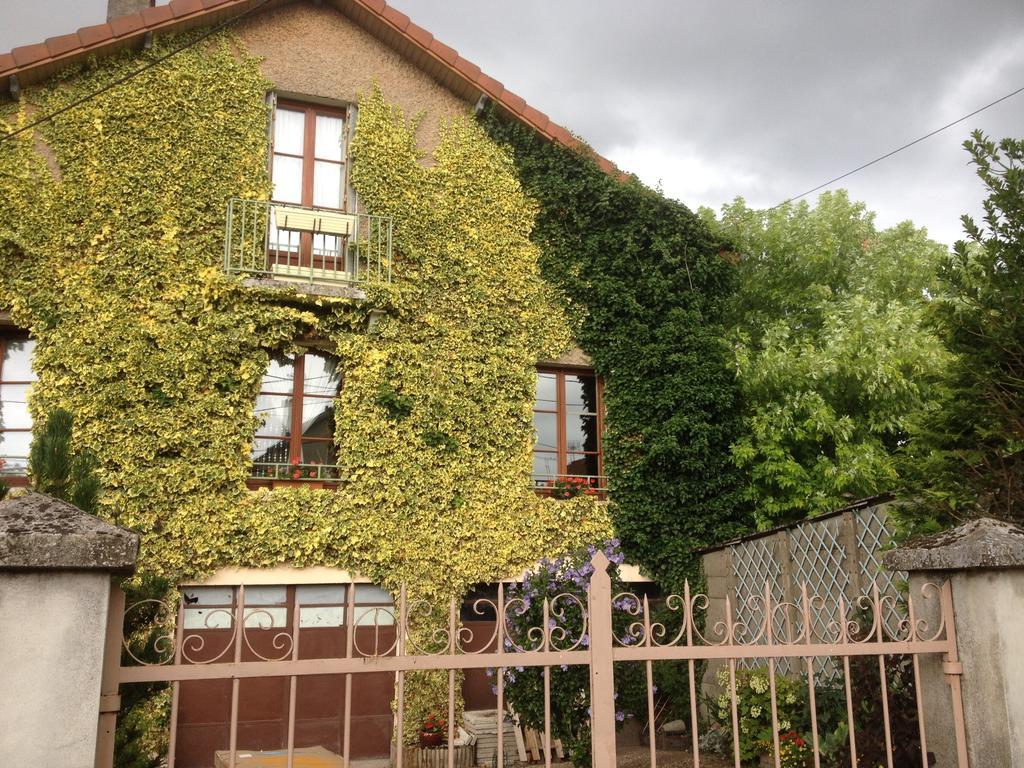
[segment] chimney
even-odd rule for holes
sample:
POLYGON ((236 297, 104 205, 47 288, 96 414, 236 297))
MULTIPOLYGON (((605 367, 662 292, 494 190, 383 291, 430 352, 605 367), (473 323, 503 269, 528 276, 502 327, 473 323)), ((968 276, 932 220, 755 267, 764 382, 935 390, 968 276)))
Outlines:
POLYGON ((169 0, 108 0, 107 7, 107 20, 119 16, 131 14, 138 12, 153 5, 159 5, 166 4, 169 0))

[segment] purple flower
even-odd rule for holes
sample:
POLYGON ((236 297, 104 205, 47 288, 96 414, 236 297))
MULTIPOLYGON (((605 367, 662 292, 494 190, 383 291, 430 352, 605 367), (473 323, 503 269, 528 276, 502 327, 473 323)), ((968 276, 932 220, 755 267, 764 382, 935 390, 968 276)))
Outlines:
POLYGON ((653 685, 652 687, 652 691, 653 693, 657 693, 658 691, 658 687, 657 685, 653 685))
POLYGON ((589 647, 590 643, 590 639, 588 634, 584 634, 581 638, 581 645, 584 647, 589 647))
POLYGON ((625 719, 625 713, 621 711, 617 711, 615 714, 615 719, 619 722, 623 722, 625 719))
POLYGON ((492 684, 491 689, 493 695, 497 696, 498 690, 497 686, 492 684))
POLYGON ((568 667, 566 664, 561 664, 560 667, 561 671, 567 671, 568 667))
POLYGON ((516 665, 515 670, 520 673, 524 672, 524 667, 522 666, 517 666, 516 665))
POLYGON ((493 677, 494 675, 494 669, 489 667, 485 670, 487 676, 489 677, 493 677))

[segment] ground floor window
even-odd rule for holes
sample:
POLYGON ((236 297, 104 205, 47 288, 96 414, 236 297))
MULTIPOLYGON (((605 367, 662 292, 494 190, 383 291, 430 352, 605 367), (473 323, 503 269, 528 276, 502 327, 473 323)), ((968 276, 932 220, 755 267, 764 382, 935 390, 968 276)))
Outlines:
POLYGON ((602 450, 602 388, 600 379, 589 369, 571 369, 539 368, 536 375, 536 393, 533 413, 535 434, 533 457, 533 484, 538 489, 560 489, 566 485, 571 493, 576 484, 590 490, 604 489, 602 450))
POLYGON ((30 386, 37 378, 32 369, 32 357, 36 343, 25 334, 7 334, 0 337, 0 460, 4 461, 1 471, 5 474, 23 475, 27 473, 29 450, 32 437, 32 418, 27 405, 27 395, 30 386))
POLYGON ((334 358, 320 352, 308 351, 302 354, 271 360, 262 382, 256 405, 256 414, 262 422, 256 433, 252 455, 254 476, 298 480, 330 479, 336 477, 336 466, 334 403, 341 385, 341 372, 334 358))

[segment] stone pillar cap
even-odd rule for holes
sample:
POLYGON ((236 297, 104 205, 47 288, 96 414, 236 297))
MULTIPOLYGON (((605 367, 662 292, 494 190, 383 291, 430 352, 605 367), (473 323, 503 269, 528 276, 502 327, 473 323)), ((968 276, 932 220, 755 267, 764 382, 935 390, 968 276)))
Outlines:
POLYGON ((989 518, 977 518, 953 529, 912 540, 904 546, 886 553, 883 559, 885 567, 890 570, 915 571, 942 570, 958 570, 1024 567, 1024 528, 1002 521, 989 518))
POLYGON ((0 570, 56 570, 82 569, 127 572, 134 572, 139 546, 139 535, 112 525, 84 512, 68 502, 44 494, 32 493, 0 501, 0 570))

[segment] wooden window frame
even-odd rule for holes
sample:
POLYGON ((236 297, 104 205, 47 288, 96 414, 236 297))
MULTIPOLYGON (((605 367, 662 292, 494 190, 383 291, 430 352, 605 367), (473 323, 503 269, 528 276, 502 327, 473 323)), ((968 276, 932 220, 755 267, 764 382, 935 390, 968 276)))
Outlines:
MULTIPOLYGON (((551 374, 556 376, 556 406, 554 410, 537 408, 536 398, 531 412, 536 413, 552 413, 556 415, 556 434, 557 446, 556 451, 538 451, 534 447, 531 457, 538 452, 557 455, 558 477, 574 477, 568 470, 567 423, 568 410, 566 404, 565 377, 570 376, 586 376, 594 378, 596 399, 595 412, 597 427, 597 452, 581 452, 597 456, 597 491, 601 494, 605 492, 604 481, 603 440, 604 426, 604 386, 602 378, 591 368, 564 366, 538 365, 535 374, 551 374)), ((536 492, 546 495, 549 493, 548 489, 534 482, 536 492)))
MULTIPOLYGON (((270 202, 343 212, 347 207, 348 171, 348 131, 350 116, 350 108, 322 105, 277 97, 274 101, 270 139, 270 182, 273 190, 273 179, 274 159, 278 156, 300 159, 302 166, 302 175, 300 191, 300 202, 274 200, 270 202), (283 110, 304 113, 303 153, 299 155, 278 151, 275 143, 277 112, 283 110), (314 205, 314 189, 315 167, 318 161, 341 165, 340 181, 340 208, 333 208, 314 205), (316 157, 316 119, 317 115, 340 118, 343 122, 342 160, 338 161, 316 157)), ((313 234, 302 231, 299 239, 298 266, 306 267, 327 268, 332 262, 337 269, 337 259, 330 261, 323 256, 317 257, 313 251, 313 234)), ((285 263, 290 263, 292 251, 281 251, 274 254, 285 263)), ((341 247, 345 248, 344 237, 341 247)))
MULTIPOLYGON (((9 344, 13 342, 22 342, 30 340, 30 334, 26 331, 11 329, 5 329, 0 334, 0 385, 25 385, 30 386, 35 383, 37 379, 25 380, 6 380, 3 366, 9 344)), ((15 486, 27 485, 27 466, 24 473, 16 473, 6 469, 1 473, 9 484, 15 486)), ((0 434, 11 432, 31 433, 33 428, 29 426, 28 428, 12 428, 0 427, 0 434)))
MULTIPOLYGON (((290 393, 265 391, 262 386, 257 395, 291 396, 291 416, 289 424, 290 434, 286 436, 262 434, 257 430, 253 439, 279 440, 288 442, 288 461, 291 462, 297 455, 304 466, 310 464, 302 459, 303 442, 333 443, 334 439, 333 435, 327 438, 304 436, 302 431, 303 415, 303 407, 307 398, 313 400, 329 400, 333 402, 337 397, 338 391, 331 395, 318 395, 305 392, 305 364, 307 355, 313 354, 328 357, 327 353, 317 349, 305 349, 300 353, 296 354, 293 360, 292 384, 290 393)), ((315 479, 327 481, 336 479, 323 477, 315 479)), ((253 478, 258 481, 264 478, 253 478)))

